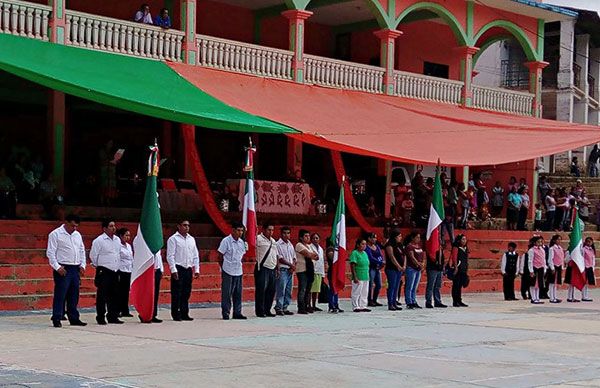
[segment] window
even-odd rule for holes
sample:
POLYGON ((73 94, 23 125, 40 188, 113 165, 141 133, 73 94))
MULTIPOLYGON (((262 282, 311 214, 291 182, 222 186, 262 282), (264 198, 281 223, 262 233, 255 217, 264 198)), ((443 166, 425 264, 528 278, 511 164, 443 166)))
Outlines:
POLYGON ((440 78, 449 79, 449 67, 448 65, 433 63, 425 61, 424 66, 423 74, 426 75, 440 78))

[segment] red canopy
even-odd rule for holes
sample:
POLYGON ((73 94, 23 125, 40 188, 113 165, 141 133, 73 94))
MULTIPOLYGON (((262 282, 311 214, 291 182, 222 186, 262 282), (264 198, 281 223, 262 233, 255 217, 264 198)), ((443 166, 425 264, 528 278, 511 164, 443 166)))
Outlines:
POLYGON ((181 64, 168 63, 174 70, 203 91, 227 104, 244 111, 292 127, 302 133, 289 135, 307 143, 346 152, 422 164, 435 164, 439 158, 444 165, 493 165, 526 160, 562 152, 600 141, 600 127, 576 124, 491 112, 420 100, 334 89, 244 75, 181 64))

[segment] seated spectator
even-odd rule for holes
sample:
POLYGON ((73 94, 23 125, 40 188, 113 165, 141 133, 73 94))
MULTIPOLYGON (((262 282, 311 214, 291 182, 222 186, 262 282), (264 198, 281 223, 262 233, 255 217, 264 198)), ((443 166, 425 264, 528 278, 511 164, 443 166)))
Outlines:
POLYGON ((6 175, 6 170, 4 167, 0 167, 0 218, 4 219, 8 218, 12 219, 15 218, 16 212, 16 199, 15 186, 13 182, 10 177, 6 175))
POLYGON ((572 187, 571 191, 571 195, 577 199, 579 199, 586 195, 586 192, 581 179, 576 180, 576 185, 572 187))
POLYGON ((134 17, 134 21, 139 23, 152 25, 153 21, 152 17, 150 13, 150 8, 148 4, 142 4, 140 8, 136 13, 134 17))
POLYGON ((570 173, 575 176, 578 177, 582 176, 581 175, 580 170, 578 163, 578 159, 576 156, 572 158, 572 159, 570 167, 570 173))
POLYGON ((154 25, 158 26, 164 29, 168 29, 171 28, 171 23, 169 15, 168 10, 167 8, 162 8, 164 9, 161 9, 160 13, 154 20, 154 25))

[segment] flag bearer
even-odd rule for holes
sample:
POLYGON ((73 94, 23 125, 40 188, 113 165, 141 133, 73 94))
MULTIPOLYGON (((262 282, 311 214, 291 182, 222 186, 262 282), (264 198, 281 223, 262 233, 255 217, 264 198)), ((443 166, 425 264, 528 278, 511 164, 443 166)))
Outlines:
POLYGON ((189 234, 190 224, 189 220, 182 220, 177 226, 177 232, 170 237, 167 241, 167 261, 169 265, 171 273, 171 316, 174 321, 192 321, 193 319, 189 314, 189 299, 191 295, 192 287, 192 278, 197 279, 200 273, 199 262, 199 254, 194 237, 189 234))

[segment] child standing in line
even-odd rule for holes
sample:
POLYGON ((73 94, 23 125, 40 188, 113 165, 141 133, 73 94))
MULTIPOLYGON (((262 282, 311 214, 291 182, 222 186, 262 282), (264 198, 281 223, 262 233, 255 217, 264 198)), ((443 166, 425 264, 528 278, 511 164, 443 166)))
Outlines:
POLYGON ((557 285, 562 284, 562 274, 565 258, 565 252, 561 245, 562 237, 559 234, 552 236, 549 247, 548 264, 549 271, 547 275, 547 282, 549 285, 549 293, 550 303, 561 303, 562 300, 557 298, 557 285))
POLYGON ((541 204, 536 202, 535 206, 534 225, 534 230, 538 232, 542 230, 542 211, 541 204))
POLYGON ((587 237, 584 242, 583 251, 584 260, 585 268, 586 281, 587 283, 584 287, 582 291, 582 302, 590 302, 594 301, 589 297, 589 285, 595 286, 596 283, 595 278, 594 269, 596 257, 596 252, 594 242, 591 237, 587 237))
POLYGON ((521 284, 520 288, 521 294, 523 300, 531 299, 531 294, 530 296, 529 290, 531 279, 529 268, 529 251, 533 246, 533 238, 529 240, 527 250, 519 257, 519 261, 518 265, 519 269, 519 273, 521 276, 521 284))
POLYGON ((503 277, 503 286, 504 300, 509 301, 516 300, 514 287, 515 277, 519 274, 518 265, 519 257, 516 251, 517 245, 513 242, 509 242, 507 251, 503 255, 501 261, 501 270, 503 277))
POLYGON ((529 260, 528 264, 531 280, 530 289, 531 303, 536 304, 543 304, 544 302, 540 301, 539 293, 541 288, 543 288, 544 278, 546 267, 546 254, 542 244, 544 243, 540 235, 533 238, 533 247, 529 249, 528 254, 529 260))

